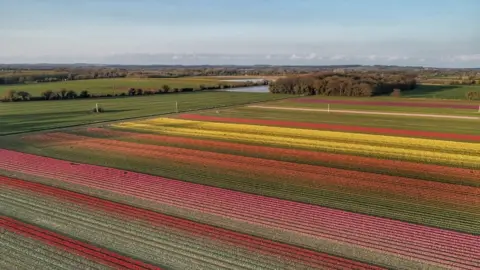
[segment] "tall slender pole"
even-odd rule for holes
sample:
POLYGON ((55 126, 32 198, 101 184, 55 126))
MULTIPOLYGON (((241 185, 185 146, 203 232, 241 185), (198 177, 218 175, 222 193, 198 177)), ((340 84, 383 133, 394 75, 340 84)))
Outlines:
POLYGON ((178 102, 177 100, 175 106, 176 104, 176 113, 178 113, 178 102))
POLYGON ((99 112, 98 103, 96 103, 96 112, 98 113, 99 112))

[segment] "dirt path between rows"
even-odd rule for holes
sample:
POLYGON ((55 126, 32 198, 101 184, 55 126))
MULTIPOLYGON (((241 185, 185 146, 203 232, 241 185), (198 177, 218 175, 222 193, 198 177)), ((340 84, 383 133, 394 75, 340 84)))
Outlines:
POLYGON ((267 109, 284 110, 299 111, 322 112, 336 113, 359 114, 382 115, 402 116, 411 117, 425 117, 438 118, 457 119, 480 120, 480 117, 468 116, 445 115, 433 114, 404 113, 387 112, 375 111, 349 110, 321 109, 301 108, 297 107, 288 107, 266 106, 252 105, 246 107, 253 108, 267 109))

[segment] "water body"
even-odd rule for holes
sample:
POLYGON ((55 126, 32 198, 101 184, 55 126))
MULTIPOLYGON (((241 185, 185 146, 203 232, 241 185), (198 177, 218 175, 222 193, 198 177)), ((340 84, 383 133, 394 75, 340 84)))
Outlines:
POLYGON ((232 92, 239 92, 258 93, 267 93, 269 92, 269 88, 266 84, 265 86, 261 86, 243 87, 226 89, 223 91, 232 92))
MULTIPOLYGON (((268 93, 269 89, 268 85, 260 86, 245 87, 237 88, 233 88, 224 90, 224 91, 231 92, 239 92, 258 93, 268 93)), ((229 80, 223 80, 221 81, 228 82, 251 82, 255 83, 264 81, 264 79, 233 79, 229 80)))

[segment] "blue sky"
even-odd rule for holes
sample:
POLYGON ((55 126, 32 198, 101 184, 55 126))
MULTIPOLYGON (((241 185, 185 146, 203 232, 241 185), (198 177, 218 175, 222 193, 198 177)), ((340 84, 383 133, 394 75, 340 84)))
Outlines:
POLYGON ((83 62, 131 64, 347 64, 386 64, 440 66, 480 67, 480 0, 339 0, 333 1, 311 0, 141 0, 0 0, 0 62, 56 62, 60 63, 83 62))

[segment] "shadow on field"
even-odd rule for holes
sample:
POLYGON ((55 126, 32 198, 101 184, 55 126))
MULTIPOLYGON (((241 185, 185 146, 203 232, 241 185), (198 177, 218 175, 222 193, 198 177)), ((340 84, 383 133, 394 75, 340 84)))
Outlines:
POLYGON ((404 96, 427 96, 438 95, 440 96, 443 92, 455 89, 461 88, 463 86, 451 85, 418 85, 416 89, 404 91, 402 94, 404 96))

